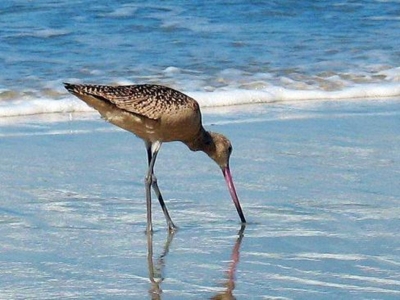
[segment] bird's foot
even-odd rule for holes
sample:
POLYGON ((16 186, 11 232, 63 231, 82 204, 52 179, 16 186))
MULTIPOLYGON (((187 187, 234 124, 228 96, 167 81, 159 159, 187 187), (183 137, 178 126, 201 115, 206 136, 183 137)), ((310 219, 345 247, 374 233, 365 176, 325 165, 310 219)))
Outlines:
POLYGON ((170 222, 168 225, 168 229, 169 233, 174 233, 178 231, 178 227, 175 225, 173 224, 175 223, 170 222))

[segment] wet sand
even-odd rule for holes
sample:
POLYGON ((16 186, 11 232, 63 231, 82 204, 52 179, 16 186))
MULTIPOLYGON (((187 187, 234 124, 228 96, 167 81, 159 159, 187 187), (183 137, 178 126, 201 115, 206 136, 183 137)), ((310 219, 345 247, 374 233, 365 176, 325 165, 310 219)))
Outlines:
POLYGON ((100 119, 95 113, 48 115, 20 118, 5 118, 0 121, 0 299, 219 299, 233 295, 238 299, 394 299, 400 296, 400 186, 400 130, 400 99, 324 102, 312 102, 242 106, 204 110, 204 121, 208 129, 226 134, 232 140, 234 150, 230 166, 248 224, 242 229, 219 168, 204 154, 190 152, 182 143, 163 144, 156 166, 156 174, 173 220, 180 228, 174 236, 168 236, 163 215, 155 198, 153 212, 155 232, 151 240, 145 235, 146 209, 143 183, 146 166, 146 154, 142 141, 100 119))

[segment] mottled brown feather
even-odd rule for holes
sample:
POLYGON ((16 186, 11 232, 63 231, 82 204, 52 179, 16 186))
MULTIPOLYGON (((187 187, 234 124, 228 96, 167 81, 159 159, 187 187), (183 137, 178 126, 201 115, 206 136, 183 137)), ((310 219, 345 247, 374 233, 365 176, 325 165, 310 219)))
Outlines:
POLYGON ((112 103, 120 109, 136 114, 141 115, 154 120, 160 119, 162 115, 177 112, 182 109, 186 109, 199 110, 199 105, 194 99, 178 91, 168 87, 157 85, 146 84, 142 85, 111 86, 97 85, 81 85, 66 85, 66 88, 71 92, 77 94, 84 94, 99 98, 112 103))

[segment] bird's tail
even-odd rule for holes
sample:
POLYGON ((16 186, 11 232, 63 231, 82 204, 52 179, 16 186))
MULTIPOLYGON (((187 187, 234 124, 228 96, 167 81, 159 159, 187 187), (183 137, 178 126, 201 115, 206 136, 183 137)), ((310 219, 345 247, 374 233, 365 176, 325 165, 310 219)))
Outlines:
POLYGON ((99 86, 93 85, 79 84, 63 83, 65 87, 71 94, 78 95, 96 95, 96 92, 99 88, 99 86))
POLYGON ((79 84, 63 83, 65 87, 69 92, 85 102, 90 106, 98 110, 102 114, 103 111, 112 109, 112 105, 109 100, 105 98, 100 96, 97 91, 100 86, 92 85, 79 84))
POLYGON ((82 97, 85 97, 90 96, 106 102, 113 102, 109 100, 115 95, 113 95, 113 90, 112 92, 113 87, 104 85, 79 84, 63 83, 66 89, 72 94, 85 101, 82 97))
POLYGON ((75 88, 79 85, 68 83, 63 83, 65 87, 69 92, 73 94, 77 93, 77 90, 79 89, 75 88))

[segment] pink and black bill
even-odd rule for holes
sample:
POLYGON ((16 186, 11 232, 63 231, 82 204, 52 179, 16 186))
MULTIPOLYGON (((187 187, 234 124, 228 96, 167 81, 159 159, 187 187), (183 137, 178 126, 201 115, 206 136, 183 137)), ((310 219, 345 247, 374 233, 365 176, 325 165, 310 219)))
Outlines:
POLYGON ((246 219, 245 218, 240 204, 239 199, 236 192, 235 185, 234 187, 232 176, 228 165, 227 167, 223 168, 222 171, 226 182, 233 201, 240 218, 242 223, 246 223, 246 219))

